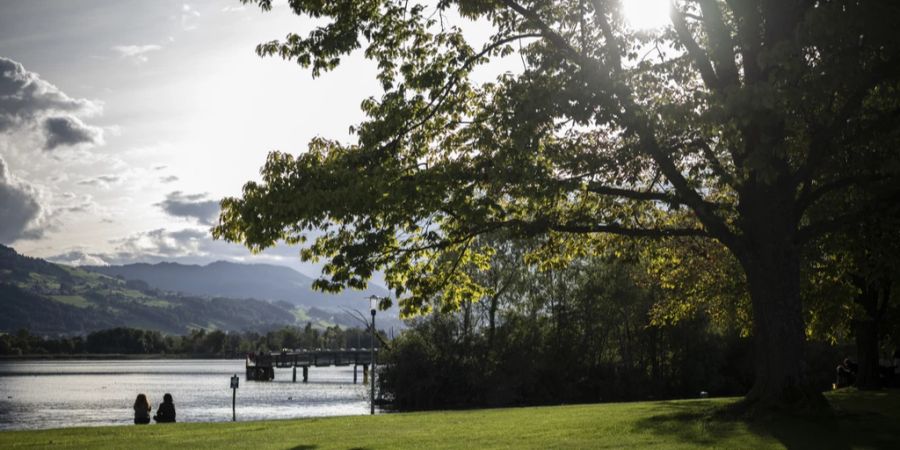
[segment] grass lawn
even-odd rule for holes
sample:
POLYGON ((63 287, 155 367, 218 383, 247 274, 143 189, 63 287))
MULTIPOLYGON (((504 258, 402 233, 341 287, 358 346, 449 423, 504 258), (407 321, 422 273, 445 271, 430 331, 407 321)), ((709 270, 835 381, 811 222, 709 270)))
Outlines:
POLYGON ((670 449, 706 447, 735 449, 756 448, 808 448, 813 449, 900 448, 900 391, 870 392, 843 390, 827 394, 836 412, 834 417, 817 419, 781 417, 752 422, 722 418, 714 412, 735 399, 671 401, 394 414, 333 418, 231 423, 196 423, 4 432, 0 433, 0 448, 178 448, 219 449, 233 448, 312 449, 338 448, 349 449, 436 448, 620 448, 624 447, 670 449))

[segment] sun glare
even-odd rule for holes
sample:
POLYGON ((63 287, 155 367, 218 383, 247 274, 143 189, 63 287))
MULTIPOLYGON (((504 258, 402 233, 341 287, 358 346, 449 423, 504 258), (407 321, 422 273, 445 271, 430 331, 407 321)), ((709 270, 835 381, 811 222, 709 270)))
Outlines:
POLYGON ((636 29, 646 30, 664 27, 670 23, 669 18, 669 0, 620 0, 622 3, 622 11, 630 26, 636 29))

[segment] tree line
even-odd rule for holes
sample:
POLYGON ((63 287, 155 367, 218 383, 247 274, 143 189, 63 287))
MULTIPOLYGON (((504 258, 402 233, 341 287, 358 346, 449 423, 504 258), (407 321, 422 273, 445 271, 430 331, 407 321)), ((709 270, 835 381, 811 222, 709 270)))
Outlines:
POLYGON ((0 335, 0 355, 24 356, 45 355, 78 355, 99 354, 197 356, 224 357, 242 357, 248 353, 278 351, 282 349, 328 349, 369 347, 370 335, 368 331, 356 328, 343 329, 336 325, 322 329, 314 328, 310 322, 304 327, 287 326, 264 333, 252 331, 236 332, 226 332, 219 330, 195 329, 184 335, 165 334, 158 331, 120 327, 92 332, 84 336, 46 337, 31 334, 26 330, 20 330, 16 333, 0 335))
MULTIPOLYGON (((725 249, 706 241, 687 239, 637 242, 614 238, 602 238, 588 255, 555 259, 542 253, 546 245, 563 245, 545 240, 514 240, 481 238, 478 245, 492 248, 493 256, 473 276, 490 289, 487 295, 459 305, 459 309, 437 309, 411 322, 411 328, 392 341, 379 382, 383 393, 400 409, 420 409, 547 404, 699 397, 703 392, 711 396, 740 396, 750 391, 756 376, 750 298, 736 262, 725 249), (539 254, 540 265, 522 264, 522 257, 539 254)), ((832 309, 855 308, 857 298, 852 291, 839 300, 836 286, 823 287, 822 276, 833 282, 852 283, 854 278, 833 277, 838 268, 825 269, 819 260, 806 269, 809 273, 804 293, 807 321, 806 364, 810 384, 819 392, 832 388, 836 366, 844 357, 858 358, 859 319, 851 315, 833 313, 832 309), (826 309, 821 306, 823 289, 832 293, 826 309)), ((884 314, 886 326, 880 327, 872 352, 885 358, 900 346, 900 329, 897 325, 898 303, 895 298, 884 314)))

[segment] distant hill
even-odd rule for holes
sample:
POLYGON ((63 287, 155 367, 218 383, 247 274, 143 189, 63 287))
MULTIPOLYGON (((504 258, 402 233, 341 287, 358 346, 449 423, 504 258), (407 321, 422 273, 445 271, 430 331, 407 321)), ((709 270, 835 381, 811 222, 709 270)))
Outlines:
MULTIPOLYGON (((156 330, 167 333, 183 334, 194 328, 216 329, 240 331, 249 330, 265 331, 287 325, 305 325, 308 321, 322 328, 341 321, 343 326, 356 326, 353 320, 344 315, 312 308, 301 308, 293 304, 252 299, 236 299, 215 295, 181 294, 170 288, 155 288, 148 283, 137 280, 126 280, 77 268, 54 264, 41 259, 20 255, 11 248, 0 245, 0 332, 10 333, 24 328, 35 334, 79 334, 120 326, 156 330)), ((218 272, 223 277, 239 275, 226 271, 218 272)), ((220 267, 236 266, 225 263, 214 265, 220 267)), ((263 278, 271 283, 272 278, 263 278)), ((264 276, 254 272, 255 276, 264 276)))
POLYGON ((385 296, 389 292, 383 288, 371 287, 365 291, 348 290, 337 294, 322 293, 312 290, 312 279, 288 267, 265 264, 241 264, 219 261, 202 266, 168 263, 147 264, 143 263, 118 266, 84 266, 83 269, 129 280, 140 280, 158 289, 208 297, 248 298, 263 300, 282 301, 301 306, 329 310, 337 310, 341 308, 366 309, 368 304, 364 299, 371 295, 385 296))

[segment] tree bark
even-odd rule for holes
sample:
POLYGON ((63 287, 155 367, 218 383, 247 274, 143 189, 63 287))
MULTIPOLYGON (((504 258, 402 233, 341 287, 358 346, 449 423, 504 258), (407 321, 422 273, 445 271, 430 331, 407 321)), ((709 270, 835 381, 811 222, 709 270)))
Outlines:
POLYGON ((746 273, 752 306, 755 373, 754 384, 742 403, 751 414, 782 410, 801 412, 827 412, 830 408, 822 393, 813 387, 805 375, 806 366, 804 361, 805 329, 800 291, 800 249, 794 238, 795 230, 790 221, 790 201, 778 202, 778 196, 767 194, 756 197, 757 201, 743 201, 745 207, 741 248, 735 252, 746 273))
POLYGON ((856 385, 859 389, 874 390, 881 388, 881 381, 879 375, 879 327, 883 310, 879 300, 883 296, 885 303, 890 294, 890 285, 882 280, 867 280, 863 277, 853 276, 853 283, 859 289, 859 293, 854 300, 864 310, 864 317, 852 321, 857 352, 858 372, 856 378, 856 385))
POLYGON ((865 390, 876 390, 881 388, 881 382, 879 376, 878 337, 878 332, 877 321, 870 318, 860 320, 854 320, 853 323, 857 352, 858 364, 858 372, 856 376, 856 387, 865 390))

